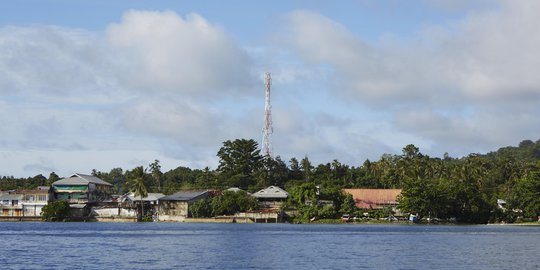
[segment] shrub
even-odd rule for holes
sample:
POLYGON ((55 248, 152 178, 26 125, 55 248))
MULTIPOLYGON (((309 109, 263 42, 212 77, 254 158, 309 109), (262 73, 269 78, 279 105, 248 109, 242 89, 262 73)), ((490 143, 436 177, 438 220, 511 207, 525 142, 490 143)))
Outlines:
POLYGON ((64 221, 69 215, 69 206, 68 202, 64 201, 54 201, 56 202, 51 202, 44 206, 42 210, 42 219, 46 221, 64 221))

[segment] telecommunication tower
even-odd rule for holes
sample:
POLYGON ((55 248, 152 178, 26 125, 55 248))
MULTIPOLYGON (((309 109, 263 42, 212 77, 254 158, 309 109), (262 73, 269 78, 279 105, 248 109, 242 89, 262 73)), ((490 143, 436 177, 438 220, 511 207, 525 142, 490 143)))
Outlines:
POLYGON ((262 153, 263 157, 268 157, 273 158, 272 139, 272 135, 273 131, 271 113, 270 93, 271 83, 271 73, 266 71, 265 76, 265 119, 264 123, 263 132, 262 153))

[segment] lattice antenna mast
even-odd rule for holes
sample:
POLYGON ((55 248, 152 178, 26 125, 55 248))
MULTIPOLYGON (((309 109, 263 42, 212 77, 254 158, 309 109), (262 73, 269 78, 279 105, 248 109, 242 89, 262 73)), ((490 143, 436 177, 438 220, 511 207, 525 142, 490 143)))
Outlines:
POLYGON ((271 85, 271 73, 266 71, 265 76, 265 120, 263 130, 262 156, 273 158, 272 139, 272 135, 273 131, 271 113, 270 93, 271 85))

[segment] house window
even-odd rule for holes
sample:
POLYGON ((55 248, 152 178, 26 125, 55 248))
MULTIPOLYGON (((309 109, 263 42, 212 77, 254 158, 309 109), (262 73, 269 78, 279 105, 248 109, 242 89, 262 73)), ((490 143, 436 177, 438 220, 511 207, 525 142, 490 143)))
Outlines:
POLYGON ((27 200, 30 201, 34 201, 34 195, 27 195, 27 200))
POLYGON ((18 205, 18 200, 12 200, 12 205, 15 206, 13 205, 18 205))
POLYGON ((9 204, 9 200, 4 200, 3 199, 2 204, 8 205, 9 204))
POLYGON ((47 200, 46 195, 38 195, 38 200, 41 201, 46 201, 47 200))

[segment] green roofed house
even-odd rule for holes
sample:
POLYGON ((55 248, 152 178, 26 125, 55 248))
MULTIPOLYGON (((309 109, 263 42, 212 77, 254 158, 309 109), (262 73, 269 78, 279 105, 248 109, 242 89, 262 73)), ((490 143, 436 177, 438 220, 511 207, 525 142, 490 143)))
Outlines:
POLYGON ((113 185, 101 179, 94 176, 76 173, 70 177, 64 178, 55 182, 52 184, 55 200, 64 200, 70 203, 88 203, 106 201, 111 199, 113 185))

